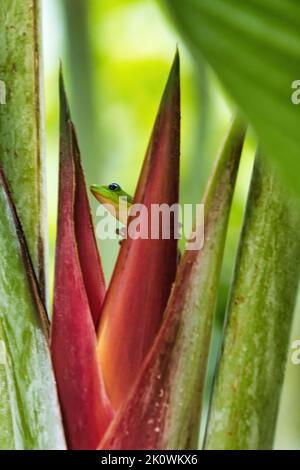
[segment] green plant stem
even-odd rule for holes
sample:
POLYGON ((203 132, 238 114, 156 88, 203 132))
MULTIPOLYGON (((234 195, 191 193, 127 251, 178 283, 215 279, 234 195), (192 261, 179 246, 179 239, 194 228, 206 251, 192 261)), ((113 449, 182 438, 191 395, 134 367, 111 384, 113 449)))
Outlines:
POLYGON ((209 132, 211 129, 211 94, 207 67, 204 62, 198 62, 194 64, 194 75, 195 91, 197 99, 196 105, 197 113, 196 117, 197 121, 197 131, 193 137, 195 142, 194 145, 192 158, 188 167, 186 176, 183 183, 182 192, 183 200, 189 203, 197 201, 205 188, 205 184, 209 173, 209 160, 207 157, 207 153, 209 137, 209 132))
POLYGON ((98 136, 97 115, 94 103, 94 91, 92 59, 91 55, 92 45, 90 35, 88 19, 88 13, 90 4, 90 0, 62 0, 61 5, 62 5, 65 21, 65 36, 66 52, 71 89, 71 103, 72 113, 78 133, 82 156, 86 163, 85 167, 88 181, 97 181, 97 175, 99 175, 99 156, 101 153, 101 149, 98 144, 98 136))
POLYGON ((277 177, 258 155, 255 164, 245 217, 228 310, 228 322, 225 328, 224 341, 216 382, 214 387, 205 445, 205 449, 268 449, 272 447, 280 396, 284 375, 292 317, 297 291, 300 261, 299 224, 294 210, 280 186, 277 177))
POLYGON ((47 239, 46 234, 44 188, 44 150, 42 130, 43 124, 43 109, 41 97, 39 6, 39 0, 1 0, 0 19, 0 79, 5 90, 6 97, 0 105, 0 159, 9 182, 13 197, 23 227, 36 274, 39 281, 41 293, 44 299, 46 290, 45 269, 45 244, 47 239))
POLYGON ((48 346, 48 319, 46 311, 41 299, 23 233, 7 185, 3 172, 0 170, 0 293, 0 449, 30 450, 65 449, 65 443, 55 383, 48 346))
POLYGON ((65 444, 55 383, 48 346, 48 319, 40 294, 45 298, 45 210, 43 184, 43 140, 42 136, 43 110, 41 100, 39 18, 39 2, 35 0, 1 0, 0 19, 0 75, 2 95, 0 101, 0 159, 6 176, 0 171, 0 363, 0 449, 65 449, 65 444), (7 178, 21 223, 21 227, 7 185, 7 178), (38 288, 36 277, 40 280, 38 288))

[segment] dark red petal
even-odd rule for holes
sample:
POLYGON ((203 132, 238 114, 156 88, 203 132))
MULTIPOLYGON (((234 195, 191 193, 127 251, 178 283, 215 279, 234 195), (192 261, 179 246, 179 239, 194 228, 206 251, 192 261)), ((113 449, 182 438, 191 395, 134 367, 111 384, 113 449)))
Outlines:
POLYGON ((59 197, 54 297, 51 339, 51 350, 68 445, 72 449, 95 449, 113 416, 112 409, 105 393, 96 352, 96 335, 86 286, 91 276, 89 269, 83 271, 89 274, 84 279, 82 265, 88 263, 98 265, 98 258, 85 258, 86 242, 93 242, 93 235, 87 232, 91 229, 84 181, 79 161, 79 154, 73 127, 70 117, 62 77, 60 77, 60 100, 61 110, 59 197), (80 209, 84 217, 80 219, 80 209))
POLYGON ((80 159, 80 155, 74 130, 74 158, 76 186, 74 210, 74 221, 77 246, 80 264, 87 296, 95 327, 98 323, 106 291, 104 276, 95 237, 88 199, 84 175, 80 159))

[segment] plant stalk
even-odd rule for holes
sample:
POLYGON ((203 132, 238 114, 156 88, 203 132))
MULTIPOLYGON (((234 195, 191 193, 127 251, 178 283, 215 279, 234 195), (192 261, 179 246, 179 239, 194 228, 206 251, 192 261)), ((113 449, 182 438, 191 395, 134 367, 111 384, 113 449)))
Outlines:
POLYGON ((45 249, 47 240, 46 231, 46 210, 44 184, 44 147, 43 128, 44 124, 41 76, 40 31, 40 9, 38 0, 1 0, 0 19, 0 75, 2 94, 0 102, 0 160, 9 183, 26 238, 34 268, 39 284, 43 300, 46 300, 45 249))
POLYGON ((280 396, 286 363, 290 332, 298 285, 300 261, 299 222, 294 209, 280 186, 277 176, 258 155, 256 159, 248 201, 227 314, 228 318, 217 376, 214 388, 205 445, 205 449, 245 450, 272 449, 280 396))
POLYGON ((61 4, 65 21, 65 37, 67 64, 70 78, 71 92, 71 103, 72 113, 79 138, 81 150, 84 158, 87 177, 88 181, 96 181, 99 174, 99 161, 103 144, 99 148, 99 131, 97 123, 97 115, 95 104, 92 55, 91 53, 92 45, 89 28, 89 9, 92 3, 88 0, 62 0, 61 4))

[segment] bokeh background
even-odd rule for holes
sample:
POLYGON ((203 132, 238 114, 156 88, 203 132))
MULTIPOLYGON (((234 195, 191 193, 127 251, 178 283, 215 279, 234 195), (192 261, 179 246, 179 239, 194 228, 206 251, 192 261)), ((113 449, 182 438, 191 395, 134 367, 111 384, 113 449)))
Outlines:
MULTIPOLYGON (((234 106, 211 70, 204 64, 196 65, 178 34, 162 10, 157 0, 42 0, 43 44, 45 83, 46 122, 47 179, 50 258, 49 267, 52 291, 56 226, 58 171, 58 61, 62 60, 73 119, 77 129, 84 167, 88 184, 118 182, 128 193, 134 193, 135 187, 160 99, 177 45, 181 56, 182 104, 181 185, 181 203, 199 203, 212 165, 234 110, 234 106)), ((256 143, 250 129, 247 137, 234 198, 225 252, 206 390, 207 404, 227 298, 248 189, 256 143)), ((287 371, 280 408, 275 447, 281 449, 300 449, 300 366, 292 365, 290 348, 287 371)), ((109 240, 101 242, 99 247, 107 281, 109 281, 119 248, 118 241, 109 240)), ((300 302, 298 302, 291 342, 295 339, 300 339, 300 302)), ((95 222, 96 203, 91 199, 92 210, 95 222)))

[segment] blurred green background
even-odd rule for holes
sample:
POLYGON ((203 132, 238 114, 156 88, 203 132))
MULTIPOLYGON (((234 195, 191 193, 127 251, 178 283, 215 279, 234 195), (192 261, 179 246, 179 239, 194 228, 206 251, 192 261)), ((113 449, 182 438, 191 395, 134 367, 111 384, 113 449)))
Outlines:
MULTIPOLYGON (((84 167, 88 184, 119 182, 128 193, 133 194, 160 99, 177 44, 181 54, 182 110, 181 180, 181 202, 195 203, 199 202, 212 165, 227 128, 234 108, 211 70, 204 64, 196 65, 178 34, 160 8, 159 3, 152 0, 42 0, 43 40, 45 79, 46 117, 47 179, 50 257, 50 275, 52 291, 56 227, 58 168, 58 60, 62 59, 73 119, 77 129, 84 167)), ((244 151, 232 208, 223 267, 214 338, 207 381, 207 395, 210 387, 220 333, 226 305, 226 300, 240 231, 255 149, 255 140, 249 131, 244 151)), ((276 449, 300 449, 300 367, 291 364, 290 352, 277 430, 276 449)), ((119 247, 117 240, 101 241, 100 250, 107 282, 111 275, 119 247)), ((291 341, 300 338, 300 321, 295 321, 291 341)), ((93 215, 95 220, 96 203, 91 199, 93 215)))

